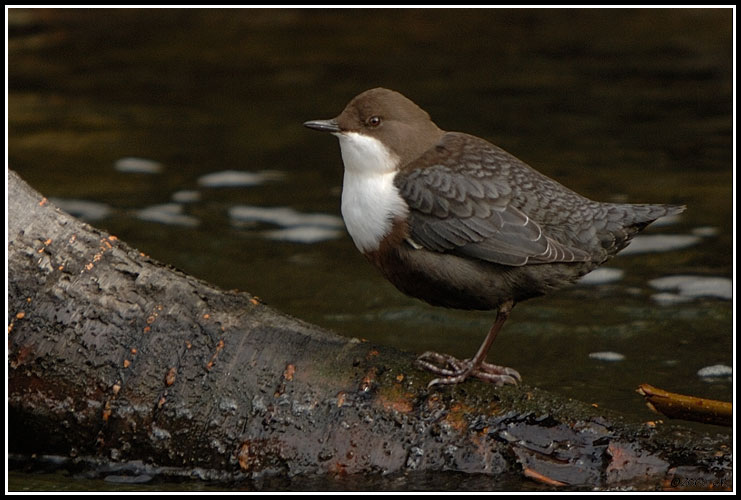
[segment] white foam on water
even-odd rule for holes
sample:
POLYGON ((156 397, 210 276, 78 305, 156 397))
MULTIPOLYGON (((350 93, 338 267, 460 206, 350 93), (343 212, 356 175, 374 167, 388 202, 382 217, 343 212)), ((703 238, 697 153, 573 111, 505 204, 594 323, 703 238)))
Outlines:
POLYGON ((200 221, 195 217, 183 214, 183 206, 176 203, 169 203, 167 204, 156 205, 139 210, 136 214, 139 219, 151 222, 155 222, 170 225, 176 225, 188 227, 194 227, 199 225, 200 221))

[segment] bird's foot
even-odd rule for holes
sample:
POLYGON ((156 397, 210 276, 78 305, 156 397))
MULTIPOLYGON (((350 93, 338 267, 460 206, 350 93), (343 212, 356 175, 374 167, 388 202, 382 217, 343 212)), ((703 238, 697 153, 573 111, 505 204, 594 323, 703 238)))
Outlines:
POLYGON ((457 384, 472 376, 499 386, 510 384, 515 385, 522 380, 520 374, 514 369, 484 362, 477 366, 470 359, 460 360, 449 355, 428 351, 419 356, 416 361, 417 366, 440 376, 429 382, 428 388, 438 384, 457 384))

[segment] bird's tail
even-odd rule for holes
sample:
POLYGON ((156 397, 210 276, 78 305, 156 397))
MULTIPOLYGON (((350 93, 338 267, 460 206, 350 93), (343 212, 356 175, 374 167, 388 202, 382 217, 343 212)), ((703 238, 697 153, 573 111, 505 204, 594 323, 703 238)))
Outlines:
POLYGON ((654 221, 663 217, 682 213, 687 208, 683 205, 674 205, 662 204, 658 205, 646 204, 612 204, 608 210, 608 219, 611 223, 607 229, 613 238, 607 252, 613 255, 626 247, 632 238, 654 221))
POLYGON ((659 205, 643 204, 625 204, 623 205, 616 205, 625 209, 625 218, 624 220, 626 227, 635 227, 637 232, 643 229, 648 225, 660 218, 667 216, 681 214, 687 207, 683 205, 671 205, 663 204, 659 205))

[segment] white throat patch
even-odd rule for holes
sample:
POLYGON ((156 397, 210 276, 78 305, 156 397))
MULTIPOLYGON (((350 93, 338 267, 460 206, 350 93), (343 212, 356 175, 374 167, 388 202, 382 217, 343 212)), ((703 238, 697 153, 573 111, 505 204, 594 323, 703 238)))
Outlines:
POLYGON ((383 238, 391 231, 394 217, 406 216, 409 208, 392 182, 397 172, 399 159, 379 141, 372 137, 351 132, 334 134, 339 138, 345 171, 343 182, 341 211, 348 231, 358 249, 362 252, 370 252, 378 249, 383 238))

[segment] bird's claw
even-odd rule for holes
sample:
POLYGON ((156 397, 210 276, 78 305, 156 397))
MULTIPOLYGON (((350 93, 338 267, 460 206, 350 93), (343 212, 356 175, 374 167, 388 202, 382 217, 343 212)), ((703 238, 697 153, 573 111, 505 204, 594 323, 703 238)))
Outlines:
POLYGON ((475 367, 470 359, 461 360, 449 355, 428 351, 419 356, 416 361, 417 366, 440 376, 429 382, 428 388, 438 384, 445 385, 460 383, 472 376, 499 386, 507 384, 515 385, 522 380, 520 374, 514 369, 484 362, 475 367))

